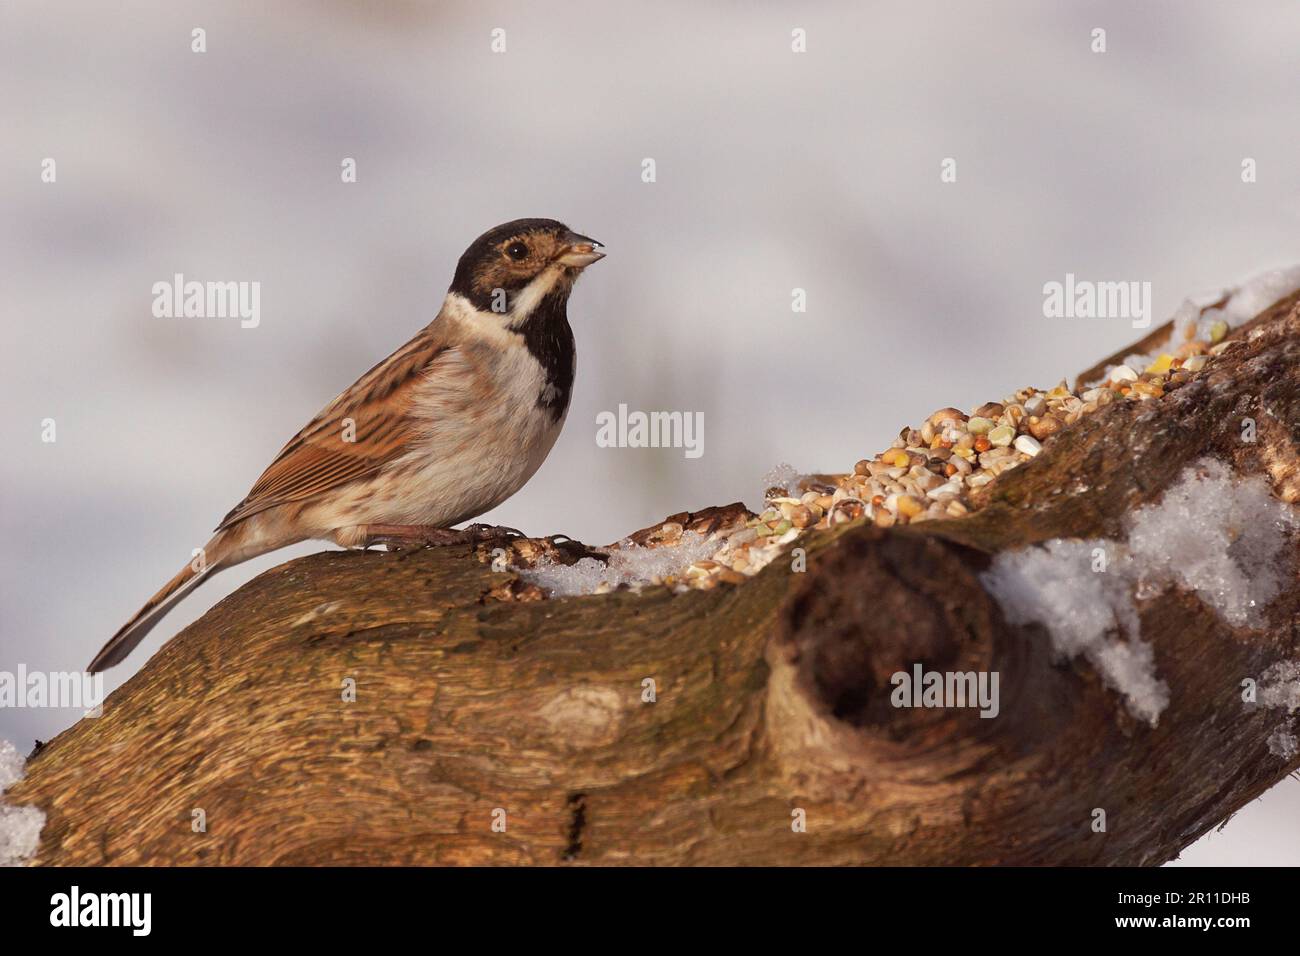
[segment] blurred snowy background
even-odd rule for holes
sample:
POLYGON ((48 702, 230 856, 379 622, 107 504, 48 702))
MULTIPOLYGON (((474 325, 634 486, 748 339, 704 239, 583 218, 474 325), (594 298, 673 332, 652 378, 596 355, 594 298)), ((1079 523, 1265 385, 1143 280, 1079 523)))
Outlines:
MULTIPOLYGON (((579 377, 567 428, 540 474, 487 520, 604 543, 679 509, 760 497, 762 474, 782 459, 804 469, 844 469, 941 405, 974 406, 1026 384, 1049 385, 1140 337, 1125 320, 1044 320, 1041 287, 1072 272, 1084 279, 1152 281, 1157 324, 1188 294, 1300 261, 1300 6, 1294 2, 732 4, 652 3, 10 2, 0 7, 0 371, 4 379, 0 669, 75 670, 190 555, 291 434, 337 392, 433 317, 460 251, 484 228, 520 216, 553 216, 607 243, 609 255, 580 282, 569 309, 579 342, 579 377), (261 281, 262 325, 243 330, 236 319, 157 319, 151 313, 151 285, 179 271, 194 279, 261 281), (596 447, 594 417, 619 405, 705 412, 705 455, 596 447), (357 159, 358 183, 340 182, 342 158, 357 159), (957 183, 939 182, 944 157, 957 159, 957 183), (57 443, 40 442, 40 421, 57 419, 57 443), (791 313, 792 288, 807 289, 807 313, 791 313), (190 52, 192 28, 207 30, 207 53, 190 52), (41 183, 43 158, 57 160, 57 184, 41 183), (490 52, 491 30, 506 29, 507 53, 490 52), (1258 183, 1240 181, 1244 157, 1258 162, 1258 183), (656 159, 658 182, 641 182, 642 158, 656 159), (807 30, 807 53, 791 53, 793 28, 807 30), (1107 53, 1090 52, 1095 27, 1107 30, 1107 53)), ((1184 854, 1184 863, 1300 864, 1300 783, 1290 778, 1184 854)), ((171 635, 251 576, 315 546, 302 546, 224 573, 183 603, 108 682, 119 684, 171 635)), ((69 711, 0 710, 0 734, 25 748, 73 721, 69 711)))

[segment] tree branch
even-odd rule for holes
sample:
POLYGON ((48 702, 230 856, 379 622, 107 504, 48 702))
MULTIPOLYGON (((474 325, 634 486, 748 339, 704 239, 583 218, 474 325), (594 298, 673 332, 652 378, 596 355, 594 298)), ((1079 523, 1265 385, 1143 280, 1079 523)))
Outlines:
MULTIPOLYGON (((549 600, 512 571, 492 571, 488 549, 444 548, 405 553, 325 552, 283 564, 250 582, 172 640, 107 701, 103 718, 83 720, 44 747, 6 800, 39 805, 48 816, 37 860, 41 864, 814 864, 1160 864, 1298 767, 1271 754, 1265 742, 1278 714, 1241 705, 1239 682, 1296 653, 1300 598, 1293 572, 1260 630, 1233 629, 1193 595, 1173 589, 1140 605, 1141 625, 1172 697, 1156 728, 1131 717, 1087 662, 1058 663, 1041 628, 1009 626, 978 577, 997 553, 1059 536, 1116 537, 1133 508, 1158 500, 1186 464, 1213 454, 1244 475, 1267 475, 1280 499, 1300 499, 1300 314, 1294 294, 1231 335, 1234 344, 1164 399, 1107 404, 1058 433, 1036 457, 983 488, 969 517, 882 528, 861 520, 803 534, 806 573, 781 558, 742 582, 673 594, 667 587, 549 600), (923 660, 929 669, 1000 672, 1002 709, 995 720, 964 709, 900 709, 889 705, 890 675, 923 660), (1241 417, 1257 419, 1258 441, 1241 442, 1241 417), (1107 810, 1107 832, 1092 832, 1093 808, 1107 810), (345 679, 355 680, 356 701, 341 700, 345 679), (806 833, 791 829, 796 810, 806 814, 806 833), (193 832, 194 811, 203 810, 206 832, 193 832), (643 700, 645 679, 654 680, 655 701, 643 700)), ((749 515, 738 505, 674 517, 675 523, 708 531, 749 515)), ((518 548, 572 562, 588 550, 533 541, 518 548)))

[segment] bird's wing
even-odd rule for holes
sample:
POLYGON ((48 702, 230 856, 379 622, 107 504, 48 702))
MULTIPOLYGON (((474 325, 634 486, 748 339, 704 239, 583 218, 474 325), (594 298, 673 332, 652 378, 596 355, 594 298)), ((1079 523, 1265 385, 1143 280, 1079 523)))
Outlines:
POLYGON ((416 384, 430 376, 458 378, 465 364, 458 359, 458 349, 434 330, 443 323, 436 322, 396 352, 379 363, 333 401, 288 442, 245 497, 223 520, 216 530, 223 530, 250 516, 277 505, 316 498, 342 485, 369 476, 406 453, 420 432, 408 412, 416 384), (346 431, 349 418, 354 435, 346 431))

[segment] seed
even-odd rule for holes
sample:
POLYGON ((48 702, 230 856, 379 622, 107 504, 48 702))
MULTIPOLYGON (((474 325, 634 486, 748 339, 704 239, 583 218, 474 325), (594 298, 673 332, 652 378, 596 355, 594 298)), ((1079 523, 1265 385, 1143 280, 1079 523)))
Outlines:
POLYGON ((881 509, 875 512, 873 520, 876 526, 883 528, 892 527, 895 523, 895 517, 889 510, 881 509))
POLYGON ((1028 415, 1035 416, 1042 415, 1046 410, 1046 403, 1042 396, 1036 395, 1027 399, 1024 404, 1025 411, 1028 415))
POLYGON ((1021 435, 1015 439, 1014 446, 1016 449, 1032 457, 1037 455, 1041 450, 1042 447, 1039 441, 1029 435, 1021 435))
POLYGON ((1107 379, 1112 382, 1130 382, 1137 379, 1137 373, 1126 365, 1120 365, 1112 369, 1107 379))
POLYGON ((918 490, 925 491, 940 485, 944 483, 943 479, 937 474, 926 471, 923 477, 916 478, 913 483, 918 490))
POLYGON ((1173 355, 1166 353, 1162 353, 1152 364, 1147 367, 1146 373, 1151 374, 1162 374, 1170 369, 1173 359, 1173 355))
POLYGON ((1182 367, 1189 372, 1195 372, 1201 370, 1207 362, 1207 357, 1203 355, 1194 355, 1186 359, 1182 367))
POLYGON ((941 500, 950 496, 955 496, 960 494, 963 490, 962 485, 959 482, 943 484, 927 492, 927 497, 936 500, 941 500))
POLYGON ((921 513, 924 509, 922 502, 917 498, 911 495, 905 494, 897 497, 896 506, 899 514, 909 518, 921 513))
POLYGON ((1059 431, 1062 426, 1061 420, 1050 414, 1042 416, 1031 416, 1028 420, 1028 430, 1032 436, 1040 441, 1045 439, 1059 431))
POLYGON ((958 470, 956 465, 951 462, 948 462, 943 465, 944 470, 943 474, 950 477, 958 472, 958 470))
POLYGON ((808 527, 815 523, 816 519, 811 509, 804 505, 800 504, 792 509, 791 513, 788 517, 793 527, 803 529, 808 527))
POLYGON ((1002 425, 990 431, 987 436, 987 440, 991 445, 999 447, 1005 447, 1011 444, 1015 436, 1015 429, 1008 425, 1002 425))
POLYGON ((974 452, 981 453, 989 450, 991 446, 990 440, 985 436, 982 435, 974 441, 974 452))
POLYGON ((1220 320, 1213 323, 1210 328, 1210 341, 1213 343, 1219 343, 1226 335, 1229 329, 1226 321, 1220 320))
POLYGON ((981 435, 986 433, 995 427, 995 422, 989 418, 980 416, 970 418, 967 424, 968 431, 972 434, 977 435, 981 435))
POLYGON ((830 515, 829 521, 832 525, 844 523, 861 518, 865 512, 866 506, 860 499, 846 498, 837 503, 830 515))
POLYGON ((996 419, 1003 413, 1004 407, 1001 403, 991 402, 979 406, 975 411, 975 416, 990 419, 996 419))
POLYGON ((928 420, 930 424, 936 427, 940 426, 945 421, 962 422, 966 420, 966 415, 957 409, 949 407, 945 407, 933 413, 928 420))
POLYGON ((870 462, 864 459, 857 462, 854 467, 854 473, 858 475, 866 475, 870 474, 870 462))

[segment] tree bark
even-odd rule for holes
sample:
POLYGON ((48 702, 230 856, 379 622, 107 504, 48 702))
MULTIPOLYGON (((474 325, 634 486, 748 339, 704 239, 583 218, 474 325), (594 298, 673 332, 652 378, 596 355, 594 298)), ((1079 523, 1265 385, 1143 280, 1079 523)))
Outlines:
MULTIPOLYGON (((881 529, 859 521, 804 535, 806 572, 780 559, 743 583, 677 594, 665 588, 546 600, 512 573, 492 570, 485 549, 448 547, 410 552, 324 552, 279 566, 239 589, 170 642, 108 700, 102 718, 82 720, 40 750, 7 801, 40 806, 47 814, 38 864, 1161 864, 1300 765, 1270 754, 1265 741, 1278 716, 1241 705, 1240 681, 1297 652, 1300 592, 1293 584, 1269 606, 1264 630, 1234 630, 1192 595, 1174 590, 1141 606, 1142 630, 1172 697, 1156 728, 1131 718, 1087 662, 1057 663, 1041 629, 1010 627, 978 578, 997 552, 1060 536, 1115 537, 1132 508, 1157 499, 1185 465, 1207 454, 1231 461, 1240 474, 1266 474, 1282 500, 1300 499, 1300 311, 1293 295, 1230 336, 1236 343, 1165 399, 1108 404, 1059 433, 1034 460, 997 478, 969 517, 881 529), (889 706, 889 675, 919 661, 936 670, 998 670, 1002 713, 990 721, 967 709, 911 710, 889 706), (1241 442, 1241 417, 1258 421, 1258 441, 1241 442), (1094 807, 1106 810, 1107 831, 1092 832, 1094 807), (345 681, 355 681, 356 701, 343 700, 345 681)), ((674 518, 705 530, 744 507, 737 505, 674 518)))

